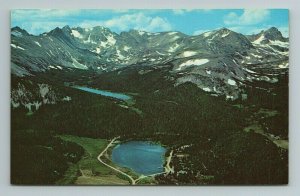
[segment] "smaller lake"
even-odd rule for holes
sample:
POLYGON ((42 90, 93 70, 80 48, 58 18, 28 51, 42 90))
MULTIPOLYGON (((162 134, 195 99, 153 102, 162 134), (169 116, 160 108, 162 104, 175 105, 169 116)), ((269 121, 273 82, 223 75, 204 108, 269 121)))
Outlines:
POLYGON ((139 174, 148 175, 159 173, 164 171, 163 165, 165 161, 165 157, 166 149, 160 145, 149 142, 143 141, 132 141, 120 144, 115 147, 112 152, 112 161, 119 166, 128 168, 139 174))
POLYGON ((77 86, 73 86, 73 88, 74 88, 88 92, 93 93, 99 95, 110 97, 117 98, 115 99, 125 100, 123 101, 131 99, 131 97, 125 94, 120 93, 116 93, 108 91, 95 89, 86 87, 77 86))

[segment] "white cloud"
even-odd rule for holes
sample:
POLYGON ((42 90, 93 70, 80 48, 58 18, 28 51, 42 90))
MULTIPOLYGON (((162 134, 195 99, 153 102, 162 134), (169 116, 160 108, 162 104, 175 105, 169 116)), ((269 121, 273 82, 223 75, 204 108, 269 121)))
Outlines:
POLYGON ((204 30, 200 29, 201 30, 197 30, 193 32, 193 35, 199 35, 206 32, 210 31, 212 30, 206 30, 208 29, 204 30))
POLYGON ((234 26, 228 27, 230 30, 241 33, 247 35, 257 34, 270 28, 274 26, 275 27, 281 32, 284 37, 288 37, 289 35, 289 28, 287 27, 277 27, 274 25, 264 25, 259 27, 253 26, 234 26))
POLYGON ((39 21, 37 22, 26 22, 22 23, 21 28, 24 29, 30 33, 41 32, 47 32, 57 27, 63 28, 62 27, 68 24, 63 22, 57 22, 43 21, 39 21))
POLYGON ((85 20, 81 22, 74 25, 71 25, 75 27, 76 25, 76 27, 89 28, 97 26, 99 26, 103 25, 103 22, 102 21, 92 20, 85 20))
POLYGON ((27 18, 29 17, 31 19, 42 19, 46 18, 47 19, 51 17, 56 17, 71 16, 79 14, 82 11, 80 10, 68 10, 50 9, 19 9, 17 10, 12 10, 11 14, 13 19, 16 20, 27 18))
POLYGON ((270 11, 265 9, 245 9, 242 15, 239 15, 234 12, 231 12, 224 17, 224 23, 227 25, 251 25, 260 23, 268 19, 270 15, 270 11))
POLYGON ((270 26, 266 26, 260 27, 259 28, 255 26, 232 26, 227 28, 229 29, 236 32, 241 33, 245 35, 248 35, 257 34, 264 30, 266 30, 271 27, 270 26))
POLYGON ((116 28, 122 31, 133 29, 143 30, 152 32, 157 31, 167 31, 172 29, 172 27, 168 20, 164 18, 158 17, 147 16, 142 13, 137 13, 135 14, 127 14, 107 20, 108 21, 99 21, 99 24, 110 28, 116 28))
POLYGON ((106 27, 111 28, 115 31, 123 31, 131 29, 135 29, 153 32, 162 31, 168 31, 172 29, 172 26, 166 18, 160 17, 153 15, 147 15, 148 12, 138 12, 127 10, 58 10, 54 9, 50 10, 27 9, 28 10, 22 9, 24 10, 14 10, 11 12, 13 24, 25 29, 31 33, 36 34, 43 32, 49 31, 56 27, 62 27, 66 25, 74 26, 87 27, 102 26, 106 27), (105 20, 101 17, 114 12, 118 15, 109 19, 105 20))
POLYGON ((279 29, 284 37, 289 37, 289 27, 280 27, 277 29, 279 29))
POLYGON ((149 25, 144 29, 151 32, 158 30, 161 31, 167 31, 172 29, 171 24, 167 21, 165 19, 158 17, 154 17, 156 18, 151 19, 151 21, 149 25))
POLYGON ((187 12, 186 11, 185 9, 184 9, 176 9, 172 10, 175 15, 182 15, 187 12))
POLYGON ((178 15, 183 15, 190 12, 209 12, 212 10, 210 9, 174 9, 172 10, 173 14, 178 15))

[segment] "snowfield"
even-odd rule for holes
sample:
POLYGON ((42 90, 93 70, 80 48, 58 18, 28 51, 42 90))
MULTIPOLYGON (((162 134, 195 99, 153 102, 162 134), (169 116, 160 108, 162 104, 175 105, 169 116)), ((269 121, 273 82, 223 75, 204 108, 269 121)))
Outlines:
POLYGON ((191 59, 193 60, 189 60, 179 65, 179 67, 175 70, 180 70, 184 67, 194 65, 198 66, 201 65, 208 63, 210 61, 207 59, 191 59))
POLYGON ((228 79, 228 81, 227 81, 229 85, 235 86, 236 85, 236 81, 232 80, 233 79, 228 79))
POLYGON ((281 64, 277 67, 282 68, 288 68, 289 63, 284 63, 286 64, 281 64))
POLYGON ((213 33, 210 31, 208 32, 203 33, 203 36, 206 37, 207 37, 213 33))
POLYGON ((197 54, 197 52, 193 51, 186 51, 182 53, 183 58, 184 57, 188 57, 193 56, 197 54))
POLYGON ((36 41, 34 42, 40 47, 42 47, 40 43, 36 41))
POLYGON ((221 36, 223 38, 229 35, 231 33, 229 32, 225 33, 221 36))
POLYGON ((168 52, 172 52, 171 53, 176 51, 176 50, 179 46, 179 45, 177 42, 175 45, 170 47, 168 51, 168 52))
POLYGON ((261 35, 258 39, 251 43, 256 44, 261 44, 262 41, 265 40, 265 39, 264 35, 261 35))
POLYGON ((284 42, 277 40, 274 41, 270 40, 270 44, 272 45, 276 45, 284 48, 288 48, 289 47, 289 43, 288 42, 284 42))
POLYGON ((25 50, 25 49, 19 46, 14 45, 16 44, 11 44, 11 46, 18 49, 25 50))
POLYGON ((179 32, 170 32, 167 34, 172 35, 177 34, 179 32))
POLYGON ((211 89, 207 87, 201 89, 205 91, 207 92, 211 92, 211 89))
POLYGON ((71 34, 75 37, 78 38, 82 38, 81 34, 76 30, 71 30, 71 34))

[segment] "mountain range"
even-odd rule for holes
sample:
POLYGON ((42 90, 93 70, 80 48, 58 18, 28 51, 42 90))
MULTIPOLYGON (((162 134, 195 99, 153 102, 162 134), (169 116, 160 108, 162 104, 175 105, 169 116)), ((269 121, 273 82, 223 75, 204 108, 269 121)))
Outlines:
POLYGON ((128 184, 126 176, 135 175, 128 167, 115 166, 127 175, 116 173, 107 164, 115 164, 110 158, 111 150, 106 151, 117 137, 121 143, 128 141, 148 141, 165 146, 167 150, 165 155, 167 172, 142 179, 137 174, 138 184, 179 185, 213 185, 288 184, 288 95, 289 39, 284 37, 278 29, 273 27, 252 35, 244 35, 225 28, 205 32, 199 35, 191 36, 175 31, 152 33, 138 30, 116 33, 105 27, 84 28, 64 26, 38 35, 32 35, 23 29, 16 27, 11 29, 11 168, 12 184, 59 184, 63 185, 80 184, 128 184), (99 161, 99 157, 105 152, 105 164, 99 161))
POLYGON ((48 32, 35 36, 18 27, 11 28, 11 66, 12 74, 19 77, 31 75, 52 70, 59 70, 66 72, 76 69, 87 70, 102 73, 138 66, 143 67, 141 74, 145 73, 151 69, 167 65, 171 66, 165 79, 171 80, 175 86, 188 82, 192 82, 200 88, 213 96, 224 96, 228 99, 234 100, 241 97, 245 97, 243 87, 254 81, 264 81, 270 83, 277 83, 279 75, 287 73, 288 63, 289 40, 283 36, 277 28, 273 27, 254 35, 244 35, 225 28, 206 32, 199 35, 191 36, 176 31, 153 33, 137 30, 132 30, 118 34, 105 27, 82 28, 66 26, 62 28, 56 28, 48 32))

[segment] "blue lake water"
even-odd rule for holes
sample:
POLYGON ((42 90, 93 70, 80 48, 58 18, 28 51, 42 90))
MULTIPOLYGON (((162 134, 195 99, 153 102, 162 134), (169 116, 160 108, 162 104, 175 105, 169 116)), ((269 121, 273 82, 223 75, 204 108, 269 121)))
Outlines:
POLYGON ((162 172, 164 171, 163 165, 165 160, 165 155, 166 149, 160 145, 149 142, 141 141, 132 141, 120 144, 115 147, 112 152, 112 161, 116 164, 122 167, 126 167, 131 169, 138 174, 149 175, 162 172))
POLYGON ((72 87, 74 88, 88 92, 104 96, 111 97, 122 100, 127 100, 131 99, 131 97, 125 94, 120 93, 116 93, 103 90, 101 90, 85 87, 77 86, 72 87))

